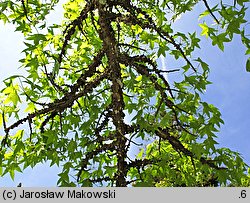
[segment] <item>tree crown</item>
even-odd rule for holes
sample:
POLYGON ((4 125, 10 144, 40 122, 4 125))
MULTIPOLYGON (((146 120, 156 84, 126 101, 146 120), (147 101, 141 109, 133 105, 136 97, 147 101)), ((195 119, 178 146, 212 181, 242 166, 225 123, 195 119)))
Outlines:
MULTIPOLYGON (((224 185, 244 186, 249 185, 248 166, 244 163, 240 154, 227 148, 216 148, 216 133, 223 122, 220 111, 213 105, 201 100, 201 96, 205 91, 208 84, 209 65, 199 57, 192 57, 195 50, 200 49, 200 37, 195 33, 180 33, 173 28, 177 18, 187 12, 192 12, 197 4, 203 4, 205 9, 199 16, 204 19, 200 26, 202 30, 201 35, 211 39, 211 43, 223 51, 225 43, 232 41, 234 35, 240 35, 249 55, 249 40, 245 32, 246 0, 235 0, 233 6, 222 1, 212 7, 204 0, 160 0, 101 0, 69 1, 64 4, 64 17, 61 24, 49 24, 46 20, 49 13, 53 11, 58 0, 41 2, 37 0, 21 1, 4 1, 0 3, 1 12, 0 19, 7 23, 13 23, 18 31, 22 32, 25 37, 24 57, 20 61, 28 76, 15 75, 3 81, 6 86, 1 92, 0 123, 4 130, 5 135, 1 137, 0 166, 2 175, 9 173, 13 179, 16 171, 21 171, 28 167, 47 161, 62 168, 57 184, 61 186, 91 186, 95 185, 124 186, 213 186, 224 185), (160 57, 169 56, 180 64, 174 70, 167 66, 164 70, 159 64, 160 57), (178 73, 180 80, 170 82, 167 77, 178 73), (136 156, 131 155, 135 150, 140 150, 136 156), (70 178, 71 173, 74 178, 70 178)), ((250 69, 248 59, 246 69, 250 69)))

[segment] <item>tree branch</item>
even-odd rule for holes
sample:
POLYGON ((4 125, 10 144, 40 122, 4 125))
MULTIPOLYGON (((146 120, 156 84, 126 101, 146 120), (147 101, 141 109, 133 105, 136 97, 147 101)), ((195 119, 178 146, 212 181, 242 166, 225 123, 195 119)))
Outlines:
POLYGON ((204 3, 209 12, 216 22, 218 24, 220 24, 219 20, 216 18, 209 6, 206 0, 203 0, 204 3))

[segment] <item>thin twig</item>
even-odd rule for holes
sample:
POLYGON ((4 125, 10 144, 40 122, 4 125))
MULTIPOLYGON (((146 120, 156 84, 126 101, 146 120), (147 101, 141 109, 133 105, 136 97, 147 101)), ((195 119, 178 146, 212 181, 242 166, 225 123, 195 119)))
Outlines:
POLYGON ((208 4, 206 0, 203 0, 204 3, 209 12, 216 22, 217 24, 221 24, 220 23, 219 21, 213 13, 208 4))

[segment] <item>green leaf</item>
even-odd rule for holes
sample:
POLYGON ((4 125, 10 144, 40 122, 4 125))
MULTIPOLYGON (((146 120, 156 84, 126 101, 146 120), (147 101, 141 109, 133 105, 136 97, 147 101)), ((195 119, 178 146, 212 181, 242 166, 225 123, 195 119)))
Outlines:
POLYGON ((77 147, 76 142, 72 140, 71 140, 68 145, 68 151, 70 152, 74 152, 77 147))
POLYGON ((222 33, 216 36, 213 36, 211 37, 212 41, 212 45, 218 45, 219 48, 223 51, 224 51, 224 42, 230 42, 230 39, 226 37, 227 35, 227 33, 222 33))
POLYGON ((39 43, 39 41, 46 41, 46 36, 42 34, 34 34, 30 36, 26 39, 29 40, 33 40, 34 41, 34 45, 38 45, 39 43))
POLYGON ((16 106, 19 101, 20 103, 20 98, 18 94, 19 87, 18 84, 13 85, 13 83, 11 83, 10 86, 6 87, 3 91, 3 93, 7 95, 6 100, 5 98, 4 104, 12 103, 16 106))
POLYGON ((15 177, 15 173, 14 169, 11 169, 9 172, 11 178, 14 182, 15 177))
POLYGON ((250 72, 250 56, 247 60, 246 65, 246 71, 249 72, 250 72))
POLYGON ((244 5, 244 2, 249 2, 249 0, 236 0, 239 5, 242 6, 244 5))
POLYGON ((28 103, 28 105, 26 109, 25 108, 24 112, 29 112, 30 113, 34 112, 36 108, 34 103, 33 102, 29 102, 31 103, 28 103))
POLYGON ((199 24, 199 25, 202 29, 201 35, 205 35, 207 38, 209 33, 209 28, 206 23, 202 23, 204 24, 199 24))
POLYGON ((134 187, 152 187, 152 183, 148 182, 139 182, 135 184, 134 183, 134 187))
POLYGON ((4 24, 7 24, 5 23, 10 21, 9 20, 7 16, 3 13, 0 13, 0 20, 3 20, 4 24))
POLYGON ((143 147, 137 155, 137 157, 138 159, 142 159, 144 154, 144 150, 143 147))

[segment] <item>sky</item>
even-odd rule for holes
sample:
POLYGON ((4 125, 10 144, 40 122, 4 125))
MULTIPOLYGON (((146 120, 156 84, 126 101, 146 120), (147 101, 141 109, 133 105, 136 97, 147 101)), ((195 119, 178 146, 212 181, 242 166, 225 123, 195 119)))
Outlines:
MULTIPOLYGON (((207 63, 209 64, 210 70, 210 74, 208 78, 213 84, 209 85, 206 92, 202 97, 205 101, 214 105, 218 108, 222 114, 222 118, 226 125, 222 125, 217 139, 220 144, 219 147, 227 147, 232 150, 240 152, 244 158, 244 159, 250 166, 250 135, 249 131, 250 121, 250 73, 246 71, 246 63, 248 56, 245 55, 246 49, 242 44, 239 36, 235 36, 232 42, 223 44, 225 45, 224 53, 218 49, 220 48, 211 45, 211 40, 204 37, 201 38, 201 48, 197 54, 207 63)), ((182 31, 187 30, 190 32, 197 30, 199 33, 202 29, 198 27, 196 22, 202 23, 202 20, 198 21, 197 16, 192 13, 189 13, 179 20, 176 24, 176 28, 182 31)), ((250 35, 250 24, 245 28, 247 33, 250 35)), ((195 9, 204 9, 202 5, 198 5, 195 9)), ((245 19, 250 19, 250 11, 245 19)))
MULTIPOLYGON (((236 37, 231 43, 225 44, 225 51, 223 52, 216 47, 212 46, 210 40, 202 36, 201 49, 196 54, 200 56, 203 60, 209 64, 210 70, 209 80, 214 84, 209 85, 205 94, 202 96, 203 100, 216 106, 222 114, 222 118, 225 123, 221 128, 218 137, 219 147, 227 147, 240 153, 243 157, 246 163, 250 164, 250 135, 249 131, 250 121, 250 73, 246 72, 245 66, 247 58, 245 54, 246 49, 241 44, 240 38, 236 37)), ((20 65, 18 61, 22 56, 21 52, 24 48, 23 43, 23 38, 21 34, 14 31, 14 27, 0 23, 0 90, 3 86, 1 80, 14 74, 24 74, 22 70, 18 69, 20 65)), ((47 186, 56 186, 57 178, 57 174, 61 171, 56 167, 49 167, 49 163, 45 164, 38 164, 35 168, 26 170, 22 173, 17 173, 14 183, 8 175, 0 179, 0 186, 16 186, 20 181, 25 186, 47 186)), ((197 24, 203 22, 198 20, 198 12, 182 16, 176 23, 175 28, 179 31, 186 31, 193 32, 196 30, 198 34, 201 30, 197 24)), ((53 22, 59 22, 60 18, 59 14, 62 9, 59 5, 54 14, 49 16, 53 22)), ((167 55, 164 62, 170 63, 167 55)), ((246 29, 247 33, 250 33, 250 25, 246 29)), ((196 9, 205 9, 201 6, 197 6, 196 9)), ((246 18, 250 20, 250 15, 246 18)))

